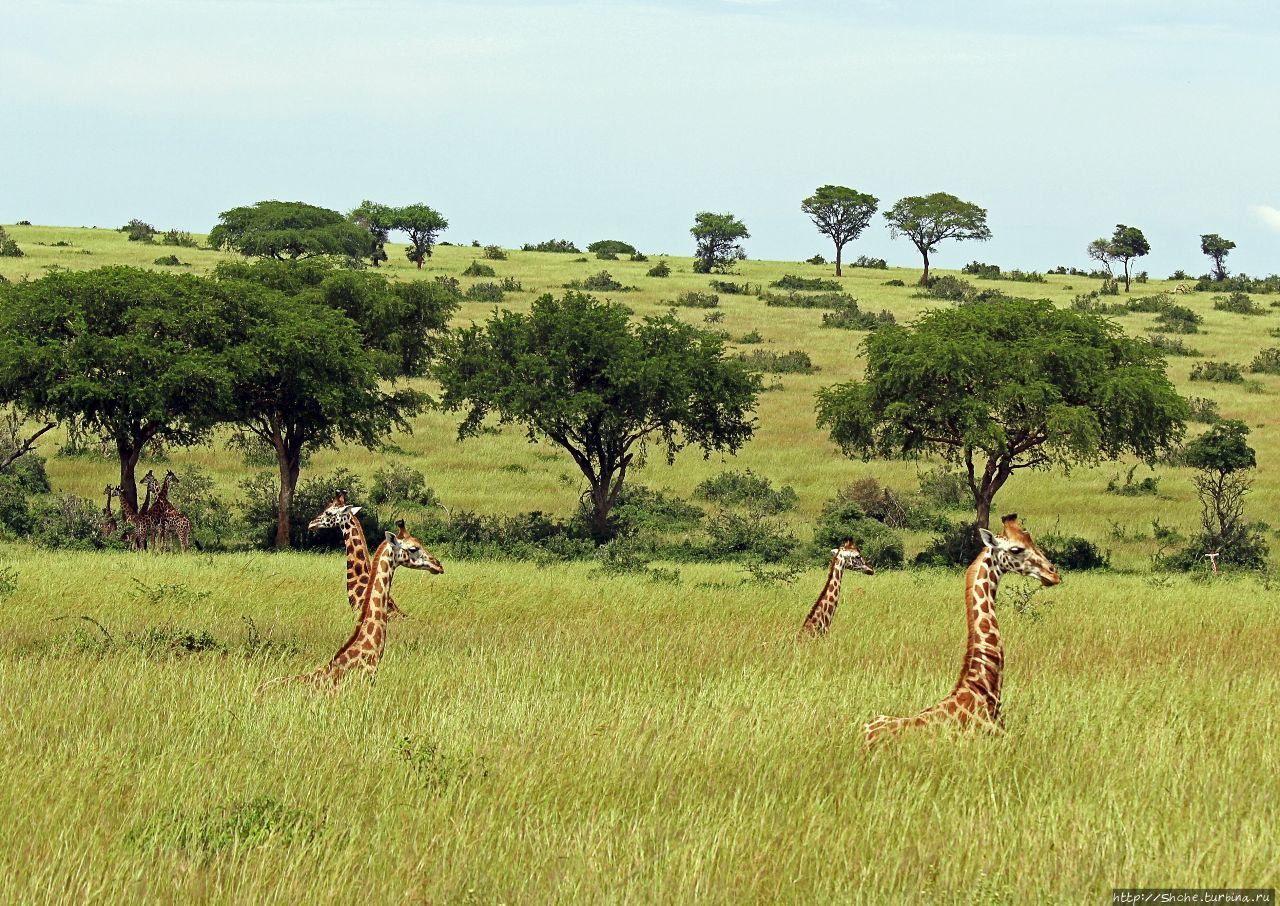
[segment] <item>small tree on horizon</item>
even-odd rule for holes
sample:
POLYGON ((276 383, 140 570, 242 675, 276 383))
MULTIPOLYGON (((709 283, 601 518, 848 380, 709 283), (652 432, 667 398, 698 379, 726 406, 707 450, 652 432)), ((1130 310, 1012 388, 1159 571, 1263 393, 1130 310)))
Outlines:
POLYGON ((890 210, 883 212, 892 236, 906 235, 923 257, 923 273, 919 284, 927 286, 930 266, 929 256, 941 242, 949 239, 987 241, 992 237, 986 222, 987 213, 985 209, 944 192, 938 192, 925 196, 908 196, 897 201, 890 210))
POLYGON ((247 206, 233 208, 219 215, 219 222, 210 232, 208 242, 212 248, 234 250, 246 257, 271 258, 282 261, 324 256, 334 256, 361 259, 370 255, 373 245, 370 233, 336 211, 300 202, 266 200, 247 206))
POLYGON ((394 227, 396 210, 390 206, 364 199, 360 205, 351 211, 349 216, 352 221, 370 233, 372 248, 369 256, 373 266, 378 267, 388 259, 385 247, 390 232, 394 227))
POLYGON ((406 257, 421 270, 426 258, 431 257, 439 234, 448 228, 448 221, 437 211, 426 204, 418 203, 395 209, 393 217, 393 228, 405 232, 409 239, 409 246, 406 250, 406 257))
POLYGON ((802 211, 809 216, 820 233, 831 239, 835 248, 835 276, 842 276, 842 254, 844 246, 858 237, 870 222, 878 207, 878 198, 843 186, 824 185, 818 188, 813 195, 803 200, 801 204, 802 211))
POLYGON ((1236 243, 1217 234, 1201 234, 1201 251, 1212 260, 1214 265, 1213 278, 1217 281, 1225 280, 1227 275, 1225 260, 1231 250, 1236 247, 1236 243))
POLYGON ((926 312, 912 327, 884 326, 864 339, 865 378, 825 388, 818 393, 818 422, 847 456, 909 458, 930 454, 964 466, 978 526, 987 527, 995 495, 1017 470, 1091 463, 1130 453, 1148 462, 1175 444, 1182 434, 1187 405, 1168 380, 1161 354, 1144 340, 1128 338, 1116 324, 1098 316, 1058 308, 1046 300, 1007 299, 926 312))
POLYGON ((1111 264, 1117 259, 1110 241, 1105 238, 1098 238, 1090 242, 1087 248, 1087 256, 1101 265, 1108 275, 1112 274, 1111 264))
POLYGON ((695 217, 695 224, 689 231, 696 241, 694 271, 698 273, 726 272, 738 261, 745 259, 746 254, 739 241, 751 237, 745 224, 730 213, 699 212, 695 217))
POLYGON ((1250 474, 1257 466, 1255 450, 1247 443, 1249 428, 1239 420, 1222 420, 1185 445, 1182 461, 1198 471, 1192 480, 1202 507, 1201 518, 1202 532, 1183 553, 1181 566, 1193 569, 1206 554, 1216 555, 1222 563, 1257 569, 1265 568, 1268 549, 1261 530, 1244 519, 1244 499, 1252 485, 1250 474))
POLYGON ((1130 291, 1132 277, 1131 270, 1131 262, 1135 259, 1147 255, 1150 251, 1150 246, 1141 230, 1135 227, 1118 224, 1110 241, 1110 248, 1113 258, 1122 262, 1126 293, 1130 291))
POLYGON ((467 411, 457 431, 460 440, 481 434, 490 413, 502 424, 521 424, 530 441, 547 440, 568 452, 588 482, 593 534, 600 542, 610 537, 610 512, 622 492, 629 467, 654 443, 663 449, 669 464, 683 447, 695 444, 705 452, 736 452, 753 434, 752 414, 761 381, 742 363, 726 356, 721 338, 665 314, 632 321, 627 307, 570 290, 560 300, 547 293, 533 302, 528 313, 496 312, 487 323, 463 329, 454 335, 432 371, 442 388, 442 408, 467 411))

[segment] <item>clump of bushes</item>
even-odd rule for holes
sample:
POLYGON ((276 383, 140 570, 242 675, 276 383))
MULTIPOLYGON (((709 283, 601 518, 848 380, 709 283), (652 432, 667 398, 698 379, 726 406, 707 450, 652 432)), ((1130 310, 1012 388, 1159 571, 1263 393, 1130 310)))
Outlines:
POLYGON ((129 241, 152 243, 157 233, 155 227, 137 218, 131 220, 116 231, 126 233, 129 241))
POLYGON ((1154 320, 1155 326, 1167 332, 1179 334, 1193 334, 1199 332, 1199 325, 1202 321, 1202 317, 1192 310, 1184 306, 1172 305, 1170 307, 1160 312, 1154 320))
POLYGON ((647 271, 647 276, 661 278, 665 278, 670 275, 671 269, 664 258, 647 271))
POLYGON ((827 262, 823 255, 820 254, 816 254, 810 258, 805 260, 803 263, 813 265, 825 265, 827 262))
POLYGON ((465 298, 471 301, 488 302, 501 302, 504 297, 504 291, 502 286, 496 283, 488 282, 481 282, 471 285, 464 294, 465 298))
POLYGON ((1038 539, 1038 544, 1047 557, 1061 571, 1083 571, 1110 568, 1109 551, 1102 550, 1094 543, 1080 536, 1064 535, 1055 531, 1047 534, 1038 539))
POLYGON ((888 265, 885 259, 865 256, 860 255, 851 262, 849 266, 853 267, 871 269, 887 269, 888 265))
POLYGON ((176 255, 171 254, 159 257, 154 260, 153 264, 159 266, 190 266, 183 263, 176 255))
POLYGON ((1196 364, 1192 369, 1189 378, 1193 381, 1200 381, 1226 383, 1244 383, 1244 377, 1240 366, 1233 363, 1209 361, 1196 364))
POLYGON ((1134 482, 1134 475, 1138 467, 1136 463, 1127 473, 1123 482, 1118 481, 1118 475, 1109 480, 1106 491, 1121 496, 1154 496, 1158 494, 1159 483, 1160 479, 1155 475, 1146 476, 1139 481, 1134 482))
POLYGON ((25 253, 21 249, 13 238, 9 236, 6 230, 0 226, 0 257, 23 257, 25 253))
POLYGON ((894 278, 889 280, 885 281, 881 284, 885 286, 900 287, 904 287, 905 285, 904 281, 898 278, 894 278))
POLYGON ((719 306, 719 298, 717 294, 695 291, 687 291, 678 294, 676 298, 671 304, 678 307, 707 308, 713 308, 719 306))
POLYGON ((791 275, 784 275, 783 277, 771 283, 771 287, 795 291, 806 291, 839 292, 842 288, 838 281, 825 279, 816 277, 808 278, 791 275))
POLYGON ((507 260, 508 256, 507 252, 500 247, 494 244, 483 246, 482 257, 487 260, 507 260))
POLYGON ((750 345, 762 343, 764 339, 757 329, 753 329, 739 338, 735 341, 740 344, 750 345))
POLYGON ((710 283, 710 287, 713 291, 727 295, 746 295, 751 293, 753 287, 748 283, 735 283, 731 281, 713 280, 710 283))
POLYGON ((791 373, 810 374, 819 370, 813 364, 808 354, 801 350, 792 350, 780 353, 768 350, 754 350, 738 357, 754 370, 774 374, 791 373))
POLYGON ((564 288, 594 291, 631 292, 635 291, 635 287, 625 286, 618 281, 607 271, 601 271, 596 274, 564 284, 564 288))
POLYGON ((837 495, 823 507, 813 535, 813 547, 815 555, 826 557, 846 538, 854 539, 865 559, 876 569, 888 569, 901 567, 905 561, 903 544, 900 534, 885 524, 868 516, 857 502, 843 495, 837 495))
POLYGON ((1218 404, 1214 400, 1202 397, 1189 397, 1188 401, 1189 407, 1189 419, 1195 422, 1211 424, 1221 420, 1218 404))
POLYGON ((198 243, 190 232, 174 229, 170 229, 164 233, 160 240, 160 244, 171 246, 190 248, 194 248, 198 247, 198 243))
POLYGON ((649 259, 647 255, 637 251, 633 253, 628 257, 631 262, 647 262, 649 259))
POLYGON ((1198 357, 1202 355, 1200 351, 1186 345, 1184 340, 1180 337, 1169 337, 1162 334, 1155 334, 1150 337, 1151 345, 1169 355, 1173 356, 1198 357))
POLYGON ((822 327, 871 331, 884 326, 896 324, 896 320, 893 314, 885 309, 876 314, 860 310, 857 301, 852 301, 822 315, 822 327))
POLYGON ((1215 296, 1213 306, 1214 310, 1222 311, 1245 315, 1263 315, 1267 313, 1265 308, 1254 302, 1250 296, 1243 292, 1236 291, 1224 296, 1215 296))
POLYGON ((1259 352, 1252 361, 1249 367, 1250 373, 1280 374, 1280 348, 1270 347, 1259 352))
POLYGON ((500 284, 500 289, 504 292, 522 292, 524 291, 521 283, 513 278, 508 276, 503 278, 500 284))
POLYGON ((762 298, 768 307, 812 308, 836 309, 851 303, 856 304, 856 300, 851 295, 841 292, 805 293, 792 291, 784 294, 765 292, 762 298))
POLYGON ((427 508, 439 508, 441 504, 435 491, 428 486, 422 472, 400 463, 393 463, 374 472, 369 498, 374 504, 383 505, 394 503, 407 503, 427 508))
POLYGON ((1001 270, 998 265, 981 263, 975 260, 965 265, 961 269, 961 273, 978 277, 984 279, 988 279, 997 280, 1001 279, 1001 270))
POLYGON ((572 242, 568 240, 554 239, 532 244, 528 243, 522 245, 522 251, 530 251, 560 253, 569 253, 580 254, 580 249, 572 242))
POLYGON ((469 266, 462 272, 462 276, 473 277, 492 277, 496 276, 496 272, 492 266, 481 263, 473 259, 469 266))
POLYGON ((605 250, 594 253, 596 258, 602 260, 618 260, 619 256, 614 252, 609 250, 605 250))
POLYGON ((966 280, 950 275, 931 277, 926 287, 916 293, 916 296, 951 301, 961 304, 996 301, 1006 298, 1005 293, 995 289, 978 289, 966 280))
MULTIPOLYGON (((343 468, 331 473, 318 475, 300 482, 294 494, 289 511, 289 534, 291 546, 300 550, 315 550, 336 548, 342 545, 341 532, 336 528, 310 531, 307 524, 330 503, 336 488, 346 489, 351 502, 359 502, 364 496, 364 481, 359 475, 343 468)), ((277 518, 278 478, 268 470, 243 479, 240 483, 239 506, 244 527, 252 544, 265 549, 273 549, 277 518)), ((361 509, 358 517, 368 538, 380 538, 382 530, 372 509, 361 509)))
POLYGON ((725 506, 741 506, 763 514, 776 515, 793 509, 798 504, 798 496, 791 486, 775 488, 771 480, 766 477, 758 475, 748 469, 744 471, 727 471, 705 480, 698 485, 694 492, 695 497, 725 506))

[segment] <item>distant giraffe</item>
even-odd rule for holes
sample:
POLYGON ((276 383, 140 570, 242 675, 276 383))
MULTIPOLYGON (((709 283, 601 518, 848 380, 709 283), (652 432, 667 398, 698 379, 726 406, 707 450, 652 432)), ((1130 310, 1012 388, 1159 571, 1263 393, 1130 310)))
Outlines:
POLYGON ((178 510, 168 499, 170 485, 180 482, 171 469, 167 471, 163 486, 158 482, 152 470, 148 470, 142 481, 146 487, 148 500, 155 496, 146 515, 149 520, 151 532, 158 550, 165 546, 170 535, 175 539, 183 552, 187 551, 190 545, 192 536, 192 526, 189 518, 178 510))
POLYGON ((259 697, 268 689, 281 684, 298 681, 333 694, 348 672, 358 670, 373 680, 385 647, 388 612, 386 606, 395 569, 400 566, 416 569, 425 569, 434 574, 442 574, 444 570, 438 559, 426 551, 419 540, 409 535, 401 519, 398 533, 386 532, 385 539, 373 555, 373 577, 364 597, 359 621, 348 641, 341 647, 329 663, 309 673, 273 679, 259 686, 255 694, 259 697))
MULTIPOLYGON (((358 619, 364 596, 372 576, 371 562, 364 531, 357 514, 362 507, 349 505, 346 490, 337 490, 333 499, 327 507, 309 523, 308 528, 312 530, 337 527, 342 533, 347 556, 347 569, 346 580, 349 603, 358 619)), ((390 615, 406 616, 394 600, 388 597, 388 611, 390 615)))
POLYGON ((800 634, 801 639, 823 636, 829 629, 838 603, 843 572, 847 568, 854 569, 867 575, 874 575, 874 569, 866 563, 857 547, 851 539, 845 539, 840 547, 833 549, 828 577, 823 589, 804 622, 800 634))
POLYGON ((119 525, 112 510, 112 501, 115 495, 115 490, 113 486, 109 484, 105 486, 106 504, 103 514, 104 518, 101 524, 101 532, 104 537, 109 537, 113 535, 118 531, 119 525))
POLYGON ((131 546, 134 550, 141 550, 145 544, 152 531, 151 518, 150 514, 140 514, 127 500, 120 485, 112 487, 113 494, 120 499, 121 514, 128 528, 127 537, 129 537, 131 546))
POLYGON ((1057 570, 1018 523, 1016 513, 1002 517, 1004 532, 998 537, 984 528, 979 529, 984 548, 971 565, 966 575, 966 613, 968 641, 959 679, 950 694, 939 703, 911 717, 878 716, 864 726, 867 746, 907 728, 939 724, 955 724, 964 730, 973 725, 999 729, 1004 652, 995 614, 994 606, 999 580, 1008 571, 1039 579, 1044 586, 1057 585, 1060 581, 1057 570))

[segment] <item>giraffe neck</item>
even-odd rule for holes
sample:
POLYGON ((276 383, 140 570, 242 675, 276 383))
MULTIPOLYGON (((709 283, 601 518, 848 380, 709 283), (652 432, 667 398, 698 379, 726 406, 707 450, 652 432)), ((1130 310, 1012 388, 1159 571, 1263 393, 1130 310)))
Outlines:
POLYGON ((985 704, 992 720, 997 717, 1000 703, 1004 657, 1004 650, 995 612, 996 593, 1003 570, 994 557, 991 548, 986 548, 972 564, 966 576, 966 616, 968 639, 960 676, 953 694, 966 690, 972 693, 978 701, 985 704))
POLYGON ((803 630, 815 634, 823 634, 829 629, 838 603, 844 566, 839 557, 833 557, 826 584, 805 621, 803 630))
POLYGON ((156 497, 156 504, 162 503, 167 503, 170 486, 171 477, 167 475, 159 490, 156 497))
POLYGON ((363 529, 356 514, 350 513, 342 527, 347 559, 347 586, 349 602, 353 609, 360 611, 372 576, 372 566, 363 529))

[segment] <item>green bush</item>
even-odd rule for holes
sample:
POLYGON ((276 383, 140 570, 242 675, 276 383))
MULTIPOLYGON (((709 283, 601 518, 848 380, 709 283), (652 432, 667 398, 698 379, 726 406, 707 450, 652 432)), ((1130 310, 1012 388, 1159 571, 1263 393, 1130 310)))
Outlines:
POLYGON ((612 251, 604 250, 595 253, 595 257, 600 260, 619 260, 618 254, 612 251))
POLYGON ((900 535, 890 527, 866 515, 856 502, 838 496, 825 505, 814 531, 812 549, 816 556, 829 557, 831 549, 839 547, 845 538, 853 539, 866 560, 876 569, 900 568, 905 563, 903 543, 900 535))
POLYGON ((670 275, 671 270, 665 258, 647 271, 647 276, 661 278, 665 278, 670 275))
POLYGON ((713 291, 727 295, 745 295, 750 294, 752 288, 750 284, 745 282, 740 284, 729 281, 717 280, 711 280, 710 287, 713 291))
POLYGON ((189 248, 198 248, 198 243, 190 232, 183 231, 176 229, 170 229, 164 233, 160 240, 160 244, 169 246, 173 246, 189 248))
POLYGON ((884 286, 900 287, 904 287, 905 285, 904 281, 900 279, 895 278, 882 282, 884 286))
POLYGON ((175 255, 162 256, 157 258, 153 261, 153 265, 162 266, 190 266, 185 264, 175 255))
POLYGON ((841 291, 841 285, 838 281, 825 279, 816 277, 808 278, 791 275, 784 275, 783 277, 769 284, 776 288, 797 291, 812 291, 837 292, 841 291))
POLYGON ((837 309, 852 304, 856 304, 856 300, 851 296, 842 292, 816 293, 800 293, 792 291, 785 294, 764 293, 763 299, 767 307, 809 308, 818 309, 837 309))
POLYGON ((650 259, 646 255, 640 252, 634 252, 629 257, 630 262, 646 262, 650 259))
POLYGON ((837 307, 839 308, 822 314, 822 327, 869 331, 897 323, 894 315, 886 310, 882 310, 877 314, 861 311, 856 301, 837 307))
POLYGON ((816 254, 810 258, 806 260, 802 263, 819 266, 827 264, 827 262, 823 255, 816 254))
POLYGON ((523 251, 530 251, 560 253, 572 253, 577 254, 581 251, 575 244, 568 240, 554 239, 533 244, 527 243, 521 246, 523 251))
POLYGON ((1179 334, 1191 334, 1198 333, 1199 329, 1198 325, 1202 322, 1202 317, 1192 310, 1184 306, 1172 305, 1158 314, 1153 321, 1156 327, 1168 332, 1179 334))
POLYGON ((762 343, 764 339, 758 330, 753 329, 736 340, 739 344, 749 345, 762 343))
POLYGON ((407 503, 427 508, 440 508, 441 504, 436 492, 427 486, 424 474, 404 464, 393 463, 374 472, 369 498, 375 505, 386 505, 394 503, 407 503))
POLYGON ((725 506, 741 506, 756 512, 771 515, 776 515, 793 509, 798 504, 798 496, 791 486, 775 488, 769 478, 757 475, 748 469, 744 471, 730 471, 722 472, 701 482, 694 491, 694 496, 725 506))
POLYGON ((490 302, 499 302, 503 300, 504 293, 502 286, 496 283, 488 282, 480 282, 469 287, 465 294, 465 298, 471 301, 490 302))
POLYGON ((46 496, 35 498, 31 503, 31 523, 30 538, 35 543, 46 548, 65 548, 85 550, 105 547, 111 542, 102 535, 103 509, 93 501, 73 494, 65 494, 54 497, 46 496))
POLYGON ((1199 357, 1203 354, 1195 348, 1187 346, 1181 337, 1170 337, 1160 334, 1155 334, 1150 337, 1151 345, 1168 355, 1187 357, 1199 357))
POLYGON ((782 353, 766 350, 753 350, 749 353, 739 355, 740 359, 746 363, 753 370, 774 374, 791 373, 811 374, 819 370, 813 364, 808 354, 801 350, 792 350, 782 353))
POLYGON ((671 304, 678 307, 712 308, 719 306, 719 298, 716 294, 696 291, 687 291, 678 294, 676 298, 671 304))
MULTIPOLYGON (((300 550, 332 549, 343 545, 340 529, 334 528, 310 531, 307 524, 330 504, 336 489, 346 489, 350 502, 359 503, 364 495, 364 482, 358 475, 340 467, 333 472, 313 477, 300 482, 294 493, 289 512, 289 533, 291 546, 300 550)), ((276 529, 278 486, 277 477, 271 472, 261 472, 240 481, 239 505, 243 522, 251 543, 264 549, 273 549, 276 529)), ((381 538, 382 529, 372 511, 366 507, 358 516, 367 537, 371 539, 381 538)))
POLYGON ((1198 363, 1192 368, 1189 379, 1193 381, 1201 381, 1227 383, 1244 383, 1243 372, 1238 364, 1210 361, 1206 362, 1198 363))
POLYGON ((487 260, 507 260, 508 256, 507 252, 497 245, 491 245, 483 246, 482 257, 487 260))
POLYGON ((1250 373, 1280 374, 1280 348, 1270 347, 1259 352, 1252 361, 1249 367, 1250 373))
POLYGON ((1202 397, 1188 397, 1189 409, 1189 419, 1194 422, 1212 424, 1221 420, 1218 404, 1214 400, 1202 397))
POLYGON ((0 228, 0 257, 23 257, 25 253, 20 249, 15 240, 9 236, 2 226, 0 228))
POLYGON ((1060 571, 1081 571, 1110 568, 1109 553, 1100 549, 1092 542, 1080 536, 1064 535, 1050 533, 1040 538, 1038 542, 1041 549, 1048 558, 1060 571))
POLYGON ((522 284, 518 281, 511 277, 504 277, 499 285, 502 292, 524 292, 522 284))
POLYGON ((981 263, 975 260, 965 265, 961 269, 961 273, 974 276, 984 279, 1000 280, 1002 275, 999 265, 981 263))
MULTIPOLYGON (((32 452, 16 460, 4 471, 0 473, 0 527, 5 533, 22 536, 30 534, 36 526, 33 511, 37 498, 50 493, 51 489, 43 458, 32 452)), ((0 455, 6 458, 12 450, 0 448, 0 455)))
POLYGON ((496 276, 495 270, 490 266, 473 260, 469 266, 462 272, 462 276, 473 277, 492 277, 496 276))
POLYGON ((926 505, 943 509, 952 509, 964 507, 970 503, 971 495, 966 476, 960 470, 944 465, 938 465, 919 476, 919 495, 926 505))
POLYGON ((875 269, 887 269, 888 267, 886 260, 882 258, 877 258, 860 255, 851 262, 849 266, 858 268, 875 269))
POLYGON ((1007 298, 1002 291, 994 289, 978 289, 967 281, 949 274, 930 278, 928 285, 916 294, 917 296, 951 301, 962 304, 997 301, 1007 298))
POLYGON ((625 286, 618 281, 607 271, 600 271, 599 273, 589 276, 581 280, 577 280, 564 284, 564 288, 604 292, 628 292, 635 291, 635 287, 625 286))
POLYGON ((134 241, 150 243, 154 242, 157 231, 153 226, 139 219, 133 219, 116 231, 127 233, 128 241, 134 241))
POLYGON ((1266 309, 1253 301, 1251 297, 1243 292, 1235 291, 1226 296, 1215 296, 1213 306, 1215 310, 1246 315, 1262 315, 1267 314, 1266 309))
POLYGON ((621 255, 633 255, 638 254, 638 250, 631 244, 618 240, 600 240, 587 245, 587 251, 594 253, 599 257, 603 253, 610 253, 615 259, 621 255))
POLYGON ((930 544, 915 557, 914 564, 924 566, 968 566, 982 550, 983 546, 974 521, 961 521, 950 524, 934 537, 930 544))

